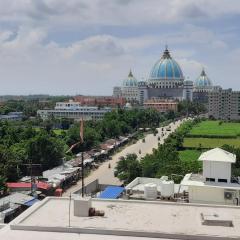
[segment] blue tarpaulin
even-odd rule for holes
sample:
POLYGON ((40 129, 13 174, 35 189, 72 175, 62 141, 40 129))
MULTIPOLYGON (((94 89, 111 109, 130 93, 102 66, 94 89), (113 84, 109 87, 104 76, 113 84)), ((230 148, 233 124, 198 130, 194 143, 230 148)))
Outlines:
POLYGON ((39 202, 39 200, 35 198, 31 200, 24 203, 24 205, 29 206, 29 207, 36 203, 37 202, 39 202))
POLYGON ((124 190, 124 187, 112 186, 108 186, 100 195, 98 198, 107 199, 117 199, 121 194, 124 190))

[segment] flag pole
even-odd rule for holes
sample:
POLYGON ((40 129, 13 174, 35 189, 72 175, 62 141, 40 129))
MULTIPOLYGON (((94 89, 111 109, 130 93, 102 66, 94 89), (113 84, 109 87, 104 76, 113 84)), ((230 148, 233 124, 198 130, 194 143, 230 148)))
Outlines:
POLYGON ((84 161, 83 150, 82 152, 82 159, 81 163, 82 173, 82 197, 84 197, 84 161))
MULTIPOLYGON (((82 148, 81 160, 82 176, 82 197, 84 197, 84 153, 82 148)), ((80 130, 80 140, 83 145, 84 140, 83 135, 83 118, 81 119, 80 130)))

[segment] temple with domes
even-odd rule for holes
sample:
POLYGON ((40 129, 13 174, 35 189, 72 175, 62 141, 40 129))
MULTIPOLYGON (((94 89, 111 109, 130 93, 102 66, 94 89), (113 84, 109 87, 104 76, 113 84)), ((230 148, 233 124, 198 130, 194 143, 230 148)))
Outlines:
POLYGON ((198 79, 194 83, 189 80, 185 80, 183 72, 180 66, 176 60, 171 56, 170 52, 167 47, 166 47, 160 59, 154 64, 146 81, 138 81, 133 75, 131 70, 126 79, 122 83, 121 87, 115 87, 113 95, 118 97, 121 96, 126 98, 127 102, 134 103, 139 103, 141 106, 146 101, 153 98, 156 99, 173 100, 178 101, 187 100, 191 101, 193 100, 198 100, 199 97, 202 98, 203 102, 206 100, 205 94, 209 91, 214 88, 211 81, 207 76, 204 69, 198 79))

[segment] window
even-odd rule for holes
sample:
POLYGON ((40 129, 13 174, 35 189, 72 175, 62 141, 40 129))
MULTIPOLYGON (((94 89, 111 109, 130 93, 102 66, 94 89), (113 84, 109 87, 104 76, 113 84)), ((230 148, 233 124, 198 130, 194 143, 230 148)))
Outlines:
POLYGON ((218 183, 219 182, 227 183, 227 179, 218 179, 218 183))
POLYGON ((206 178, 206 181, 209 182, 215 182, 215 178, 206 178))

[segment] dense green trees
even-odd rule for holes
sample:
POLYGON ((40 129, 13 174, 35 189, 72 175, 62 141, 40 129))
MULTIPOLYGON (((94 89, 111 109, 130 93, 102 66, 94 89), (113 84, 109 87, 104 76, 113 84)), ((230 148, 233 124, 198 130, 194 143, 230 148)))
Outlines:
MULTIPOLYGON (((72 144, 79 142, 79 123, 74 123, 70 120, 64 119, 55 119, 53 118, 43 122, 37 122, 41 125, 36 128, 36 121, 10 122, 4 122, 0 121, 0 176, 9 181, 14 181, 24 174, 29 174, 29 170, 27 170, 26 165, 32 163, 41 165, 41 169, 44 170, 54 167, 61 163, 66 151, 72 144), (68 130, 55 134, 53 130, 55 125, 64 126, 64 128, 68 130)), ((161 121, 166 120, 166 118, 159 113, 153 110, 137 110, 130 110, 132 111, 117 110, 107 114, 102 121, 88 121, 84 123, 84 144, 79 145, 72 151, 75 153, 88 150, 99 145, 99 143, 109 138, 115 138, 121 135, 134 132, 138 127, 153 127, 158 126, 161 121)), ((17 103, 21 106, 21 103, 17 103)), ((16 110, 21 110, 20 108, 16 110)))
POLYGON ((235 176, 240 176, 240 148, 236 148, 236 147, 225 144, 225 146, 224 144, 221 148, 225 150, 234 154, 236 154, 236 162, 237 163, 233 164, 232 171, 232 175, 235 176))
POLYGON ((43 170, 45 170, 54 167, 58 165, 62 162, 62 158, 64 157, 64 145, 63 141, 52 136, 47 134, 47 132, 43 131, 42 131, 34 137, 29 140, 26 145, 27 158, 29 162, 35 163, 37 164, 41 164, 43 170))
POLYGON ((0 122, 0 173, 1 179, 5 179, 9 181, 16 181, 23 174, 29 174, 24 166, 30 162, 40 164, 43 170, 56 166, 61 162, 63 157, 64 157, 64 153, 67 148, 67 146, 62 139, 58 137, 52 132, 48 132, 43 129, 36 131, 32 126, 28 125, 22 125, 16 122, 0 122))
POLYGON ((187 115, 189 114, 198 115, 207 111, 207 110, 204 104, 203 104, 196 102, 193 101, 193 102, 188 101, 184 100, 186 101, 181 101, 178 105, 178 112, 182 115, 187 115))

